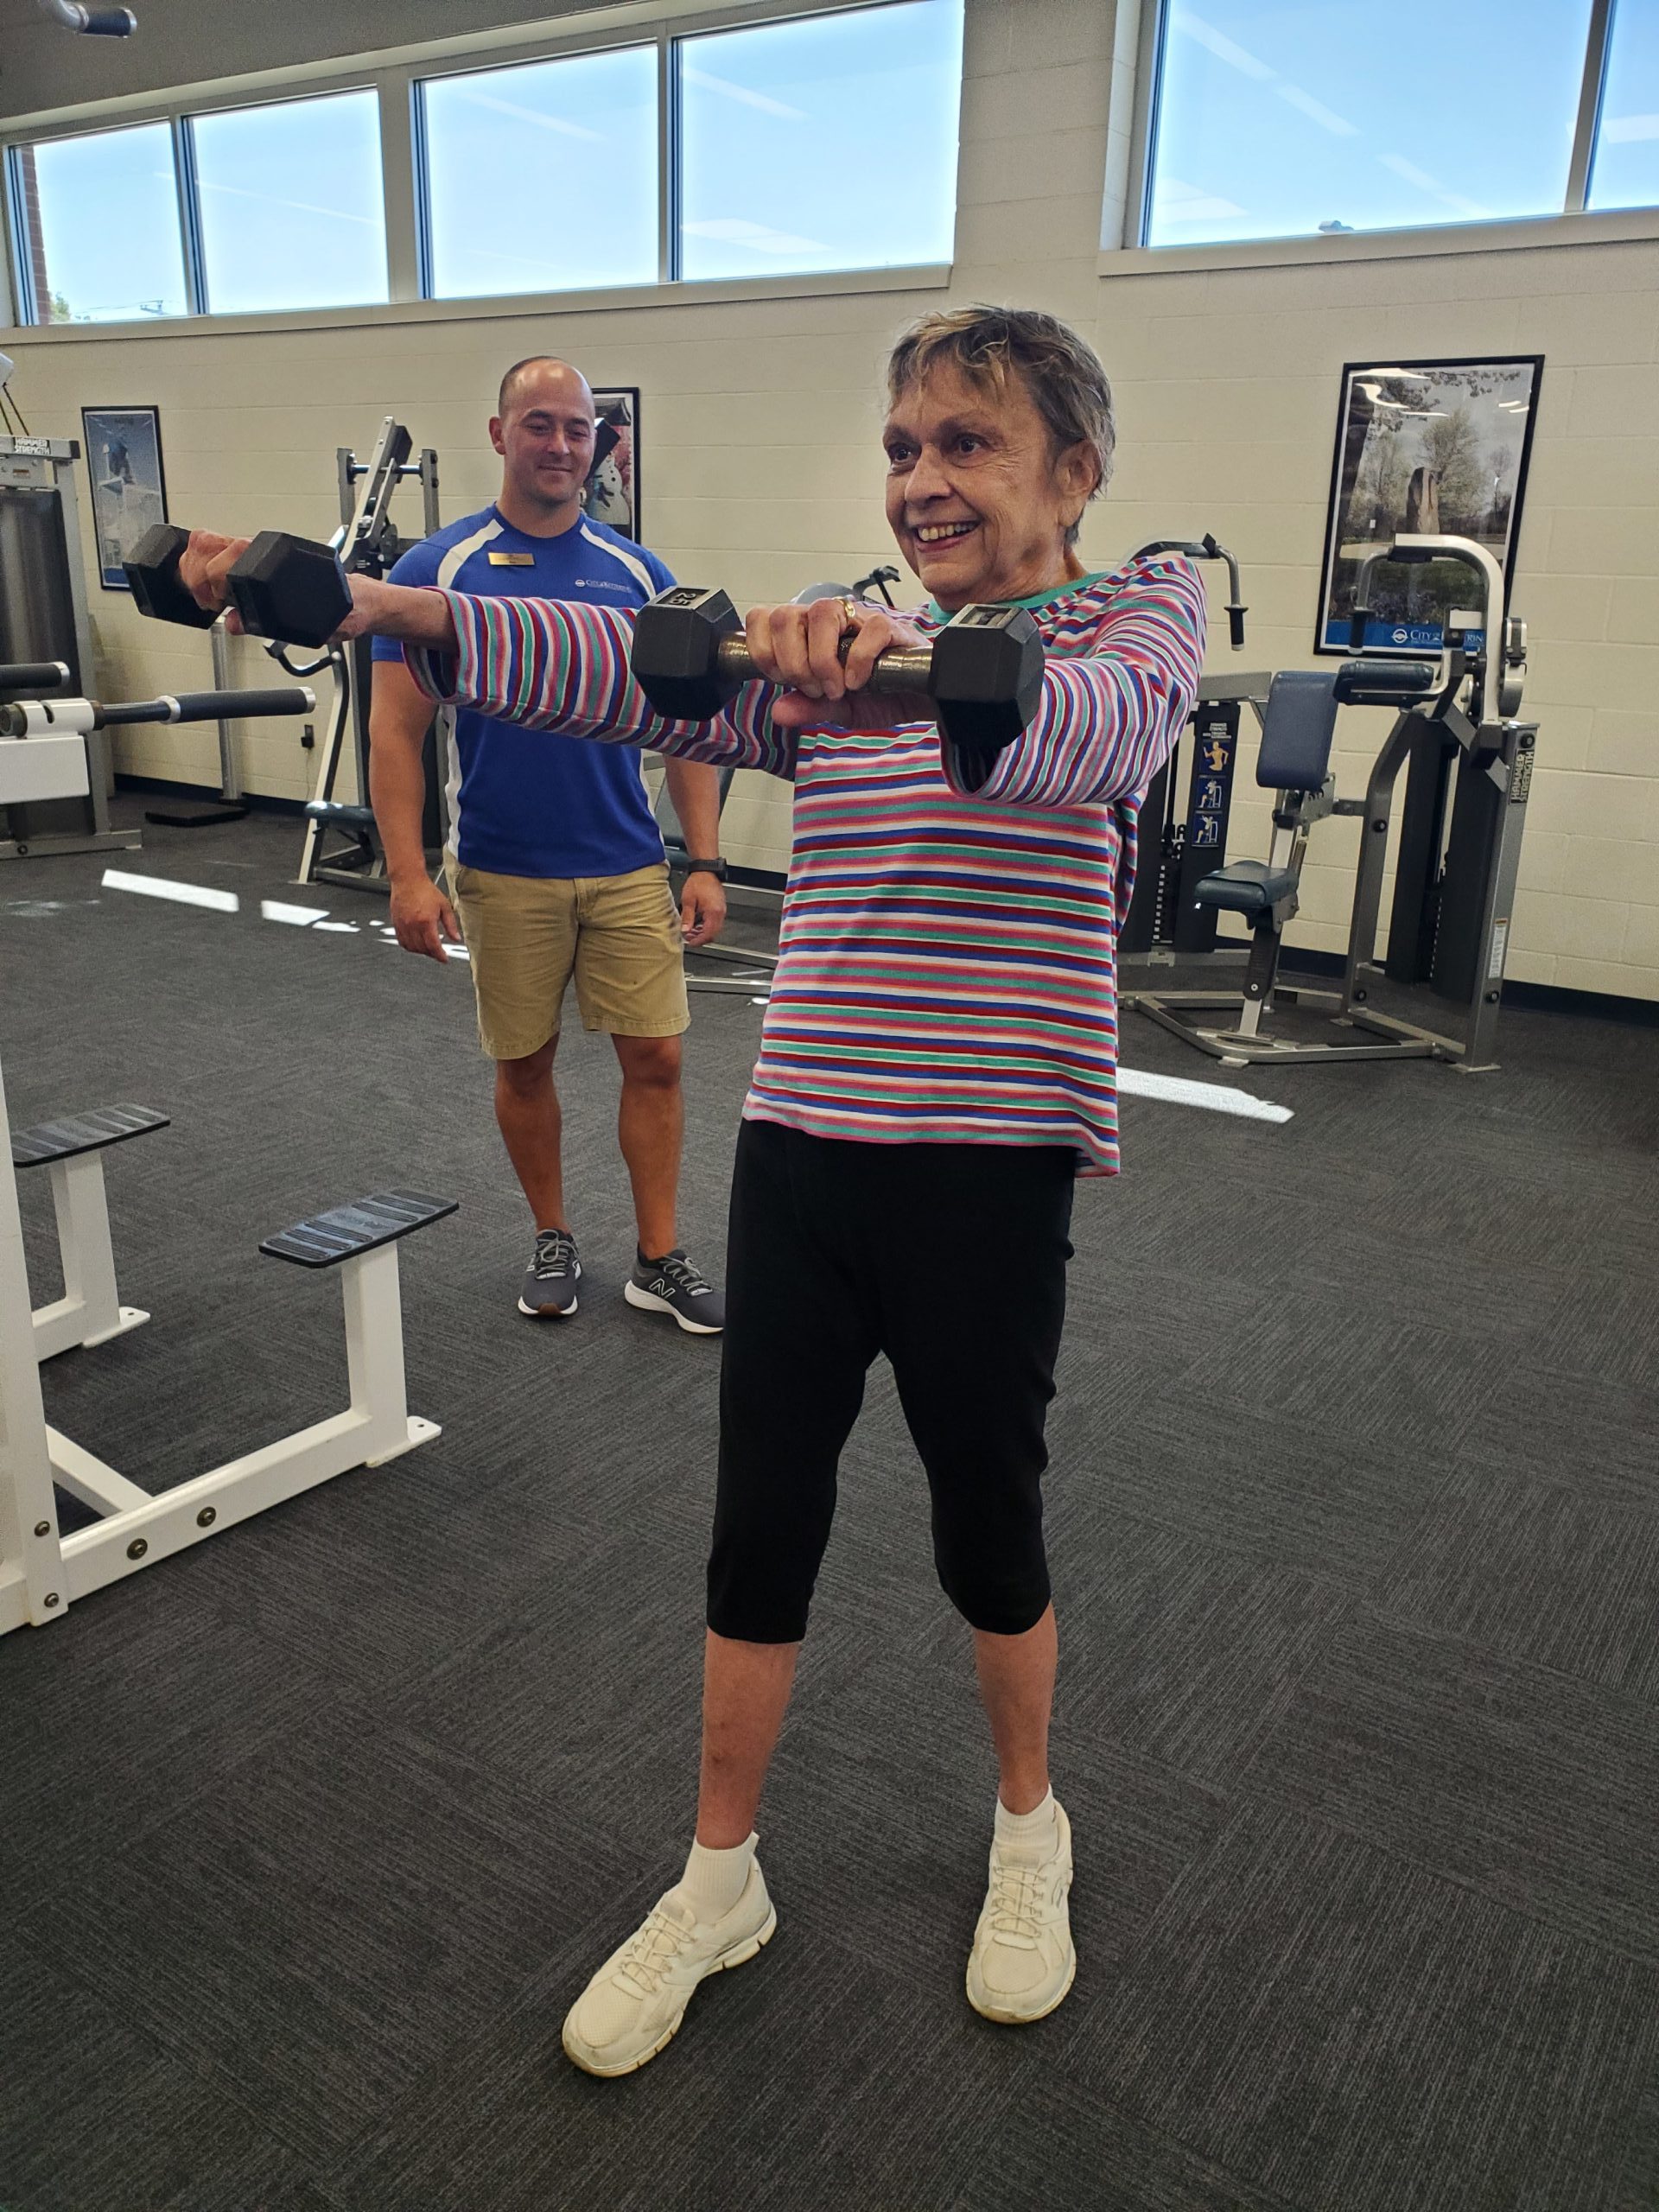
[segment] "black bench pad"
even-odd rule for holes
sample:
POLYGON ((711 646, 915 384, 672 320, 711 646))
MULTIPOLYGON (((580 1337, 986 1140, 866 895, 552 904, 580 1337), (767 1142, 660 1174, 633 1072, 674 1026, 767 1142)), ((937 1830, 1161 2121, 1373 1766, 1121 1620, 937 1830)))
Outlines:
POLYGON ((1198 904, 1252 916, 1262 913, 1296 892, 1296 876, 1288 869, 1274 869, 1261 861, 1241 861, 1204 877, 1196 886, 1194 896, 1198 904))
POLYGON ((10 1135, 11 1160, 15 1169, 48 1164, 94 1151, 137 1135, 169 1126, 169 1116, 135 1104, 124 1103, 54 1120, 10 1135))
POLYGON ((404 1236, 457 1211, 459 1201, 406 1191, 393 1191, 376 1193, 304 1220, 261 1243, 259 1252, 315 1269, 334 1265, 404 1236))
POLYGON ((367 830, 375 824, 372 806, 328 800, 313 800, 305 803, 303 811, 308 818, 344 829, 367 830))
POLYGON ((1439 674, 1438 663, 1393 662, 1361 658, 1344 662, 1334 678, 1334 696, 1338 703, 1403 706, 1427 697, 1436 688, 1439 674))

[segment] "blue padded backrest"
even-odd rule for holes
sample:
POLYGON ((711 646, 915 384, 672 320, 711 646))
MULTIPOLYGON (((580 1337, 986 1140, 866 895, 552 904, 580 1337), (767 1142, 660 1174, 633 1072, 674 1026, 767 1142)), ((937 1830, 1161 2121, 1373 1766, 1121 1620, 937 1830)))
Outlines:
POLYGON ((1274 676, 1269 691, 1255 771, 1256 782, 1264 788, 1318 791, 1326 774, 1337 712, 1334 671, 1283 671, 1274 676))

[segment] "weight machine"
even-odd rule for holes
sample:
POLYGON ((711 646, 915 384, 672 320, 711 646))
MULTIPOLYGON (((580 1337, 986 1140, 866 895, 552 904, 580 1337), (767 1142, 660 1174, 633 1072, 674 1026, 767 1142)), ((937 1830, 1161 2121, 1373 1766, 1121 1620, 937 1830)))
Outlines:
MULTIPOLYGON (((372 640, 359 637, 333 646, 317 659, 297 664, 283 646, 267 646, 289 674, 304 677, 330 669, 334 683, 334 709, 320 758, 314 796, 305 807, 307 824, 297 882, 326 881, 385 891, 389 884, 368 799, 372 640), (334 798, 347 724, 351 726, 357 769, 358 800, 345 804, 334 798)), ((411 462, 412 440, 408 429, 388 416, 365 462, 345 447, 336 449, 341 524, 329 542, 346 571, 382 579, 412 542, 400 537, 389 515, 391 498, 401 480, 415 480, 422 487, 424 536, 440 528, 437 454, 428 447, 411 462)), ((426 754, 428 797, 424 827, 429 848, 441 847, 443 836, 434 740, 429 734, 426 754)))
MULTIPOLYGON (((0 663, 22 673, 19 683, 44 683, 39 670, 65 664, 71 684, 83 684, 91 668, 90 635, 80 556, 80 536, 73 465, 81 454, 79 441, 0 435, 0 663)), ((74 791, 49 800, 0 798, 0 860, 87 851, 130 849, 142 843, 139 830, 111 828, 107 806, 112 769, 108 742, 99 728, 89 728, 79 736, 87 759, 87 777, 74 791)), ((0 680, 0 697, 7 697, 20 686, 0 680)))
POLYGON ((1491 552, 1471 539, 1409 533, 1370 552, 1360 564, 1349 637, 1354 657, 1332 676, 1292 671, 1275 677, 1263 725, 1262 777, 1278 788, 1273 844, 1267 861, 1240 861, 1201 878, 1192 893, 1199 906, 1243 915, 1252 934, 1243 993, 1134 993, 1124 1001, 1225 1065, 1433 1057, 1472 1072, 1491 1070, 1523 829, 1535 756, 1537 725, 1517 721, 1525 677, 1526 626, 1507 610, 1503 572, 1491 552), (1363 823, 1341 991, 1279 988, 1274 982, 1284 929, 1297 911, 1300 875, 1309 829, 1333 812, 1363 823), (1381 563, 1420 564, 1457 561, 1478 580, 1480 607, 1448 613, 1438 664, 1403 662, 1363 652, 1372 578, 1381 563), (1399 714, 1373 765, 1363 800, 1339 800, 1326 765, 1337 708, 1345 704, 1394 705, 1399 714), (1377 978, 1416 986, 1463 1008, 1461 1036, 1381 1011, 1371 1001, 1377 978), (1272 1006, 1305 1000, 1332 1008, 1331 1021, 1363 1039, 1313 1042, 1272 1034, 1262 1025, 1272 1006), (1379 967, 1375 950, 1395 790, 1402 769, 1406 779, 1387 953, 1379 967), (1236 1009, 1231 1027, 1205 1027, 1191 1015, 1236 1009))
MULTIPOLYGON (((1201 676, 1186 724, 1169 759, 1154 777, 1140 810, 1141 850, 1131 904, 1117 943, 1120 962, 1170 963, 1179 957, 1214 953, 1217 940, 1217 916, 1195 898, 1198 883, 1224 856, 1242 717, 1247 705, 1262 723, 1272 678, 1266 671, 1201 676)), ((1138 550, 1135 560, 1174 552, 1197 563, 1219 563, 1226 568, 1230 592, 1227 605, 1230 649, 1240 653, 1245 643, 1245 614, 1238 562, 1208 533, 1200 541, 1155 541, 1138 550)))
MULTIPOLYGON (((406 1410, 397 1240, 456 1210, 454 1201, 404 1191, 379 1192, 294 1224, 263 1242, 262 1253, 314 1269, 340 1268, 351 1393, 347 1409, 152 1496, 45 1421, 38 1365, 73 1348, 95 1346, 141 1325, 149 1317, 118 1300, 104 1183, 103 1153, 111 1147, 167 1128, 166 1116, 123 1104, 12 1132, 0 1079, 0 1632, 58 1620, 74 1601, 355 1466, 378 1465, 441 1433, 406 1410), (64 1295, 32 1313, 15 1175, 43 1166, 52 1178, 64 1295), (60 1532, 54 1484, 100 1516, 68 1536, 60 1532)), ((88 735, 118 723, 216 720, 230 713, 295 714, 315 710, 314 694, 289 687, 264 692, 196 694, 107 705, 75 696, 44 696, 0 706, 0 805, 33 804, 88 795, 88 735)), ((0 692, 68 683, 67 664, 0 665, 0 692)))

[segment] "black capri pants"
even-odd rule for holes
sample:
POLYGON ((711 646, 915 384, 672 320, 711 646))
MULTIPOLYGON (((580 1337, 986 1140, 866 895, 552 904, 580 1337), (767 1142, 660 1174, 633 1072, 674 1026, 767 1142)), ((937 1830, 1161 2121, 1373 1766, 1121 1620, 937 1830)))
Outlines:
POLYGON ((721 1637, 764 1643, 800 1640, 835 1511, 838 1458, 861 1408, 866 1374, 878 1351, 891 1360, 904 1413, 930 1483, 935 1563, 944 1593, 975 1629, 1012 1636, 1033 1628, 1050 1603, 1039 1481, 1047 1462, 1043 1433, 1062 1329, 1076 1154, 1070 1147, 996 1144, 872 1144, 823 1139, 769 1122, 746 1120, 740 1129, 732 1192, 721 1393, 721 1433, 707 1622, 721 1637))

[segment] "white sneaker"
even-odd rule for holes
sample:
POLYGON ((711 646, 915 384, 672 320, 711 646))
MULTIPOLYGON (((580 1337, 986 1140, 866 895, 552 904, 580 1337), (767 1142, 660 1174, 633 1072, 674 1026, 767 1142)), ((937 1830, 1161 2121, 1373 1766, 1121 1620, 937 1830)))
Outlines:
POLYGON ((736 1906, 714 1923, 698 1922, 694 1907, 677 1886, 664 1894, 636 1933, 608 1958, 573 2005, 563 2024, 563 2040, 566 2054, 578 2067, 599 2077, 615 2077, 641 2068, 664 2048, 678 2030, 690 1997, 703 1978, 752 1959, 776 1932, 776 1915, 757 1861, 736 1906))
POLYGON ((1056 1800, 1053 1841, 1048 1846, 1003 1841, 994 1835, 989 1860, 989 1884, 965 1975, 968 2000, 985 2018, 1005 2024, 1025 2024, 1042 2018, 1058 2006, 1072 1986, 1077 1963, 1069 1927, 1068 1899, 1073 1871, 1070 1823, 1056 1800))

